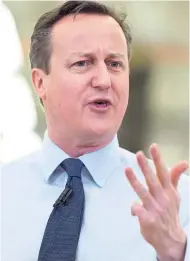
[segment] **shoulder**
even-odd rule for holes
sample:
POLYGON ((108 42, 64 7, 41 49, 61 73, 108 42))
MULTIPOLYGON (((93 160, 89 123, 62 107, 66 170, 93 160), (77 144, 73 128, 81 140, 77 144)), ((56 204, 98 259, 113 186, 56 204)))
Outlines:
POLYGON ((134 164, 134 165, 138 164, 137 162, 135 153, 133 153, 123 148, 119 147, 119 153, 120 159, 123 164, 131 165, 134 164))
POLYGON ((17 177, 22 176, 23 173, 28 174, 32 172, 34 172, 38 169, 41 168, 41 163, 40 165, 41 159, 41 155, 40 151, 38 151, 34 153, 9 163, 3 164, 0 167, 0 169, 1 177, 6 178, 8 179, 11 175, 11 177, 17 177))
MULTIPOLYGON (((131 167, 136 173, 137 176, 142 175, 144 176, 139 166, 136 158, 136 154, 126 150, 127 149, 119 148, 120 159, 122 164, 123 164, 127 167, 131 167)), ((185 174, 182 174, 180 179, 179 182, 179 190, 183 190, 182 191, 187 193, 187 192, 189 189, 189 185, 190 179, 188 173, 183 173, 185 174)), ((150 159, 148 159, 149 166, 150 166, 153 172, 154 173, 155 173, 155 169, 154 162, 150 159)), ((171 167, 167 168, 170 169, 170 168, 171 167)))
MULTIPOLYGON (((129 151, 120 147, 119 148, 119 155, 121 163, 124 167, 128 167, 132 168, 135 173, 137 176, 137 177, 141 179, 145 177, 144 176, 139 166, 137 161, 136 154, 129 151)), ((153 171, 154 173, 155 171, 155 167, 152 160, 148 159, 148 162, 153 171)))

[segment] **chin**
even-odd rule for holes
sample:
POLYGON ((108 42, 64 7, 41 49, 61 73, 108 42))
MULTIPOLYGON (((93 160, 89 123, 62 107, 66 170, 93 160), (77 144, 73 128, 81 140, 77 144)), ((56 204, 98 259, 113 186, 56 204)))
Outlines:
POLYGON ((97 125, 93 126, 91 126, 86 133, 88 133, 87 136, 92 138, 93 140, 93 138, 102 139, 110 139, 116 134, 117 130, 117 129, 112 126, 108 126, 102 125, 99 126, 97 125))

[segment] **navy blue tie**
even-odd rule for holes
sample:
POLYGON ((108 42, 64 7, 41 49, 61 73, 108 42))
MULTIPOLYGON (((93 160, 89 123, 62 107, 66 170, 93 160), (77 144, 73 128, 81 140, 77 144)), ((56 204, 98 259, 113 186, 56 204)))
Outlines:
POLYGON ((65 160, 61 164, 67 173, 68 174, 68 178, 65 189, 56 201, 54 205, 48 221, 46 227, 42 241, 41 247, 39 253, 38 261, 75 261, 78 242, 80 234, 83 216, 84 208, 84 192, 83 185, 81 179, 81 171, 84 164, 78 159, 69 158, 65 160))

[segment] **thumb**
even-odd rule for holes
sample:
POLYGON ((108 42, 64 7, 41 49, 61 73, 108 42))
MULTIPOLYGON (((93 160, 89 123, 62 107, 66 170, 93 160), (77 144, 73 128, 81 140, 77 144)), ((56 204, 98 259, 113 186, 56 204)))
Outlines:
POLYGON ((171 182, 175 188, 177 188, 179 179, 180 177, 183 173, 184 172, 188 169, 189 165, 187 161, 183 161, 179 163, 170 170, 170 176, 171 182))
POLYGON ((132 216, 136 216, 140 218, 143 218, 141 217, 145 216, 147 211, 146 210, 143 206, 143 205, 137 202, 134 202, 132 206, 131 207, 131 212, 132 216))

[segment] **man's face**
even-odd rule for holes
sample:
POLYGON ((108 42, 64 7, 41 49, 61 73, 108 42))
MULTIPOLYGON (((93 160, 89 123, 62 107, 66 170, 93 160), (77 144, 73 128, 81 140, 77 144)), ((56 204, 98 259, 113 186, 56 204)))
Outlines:
POLYGON ((50 62, 50 73, 45 78, 43 83, 45 91, 44 105, 49 126, 56 132, 76 136, 83 140, 89 141, 94 139, 103 137, 109 139, 113 137, 119 128, 125 112, 128 102, 129 80, 129 70, 127 46, 124 35, 120 27, 112 17, 97 15, 79 14, 73 21, 73 16, 66 16, 54 26, 52 32, 52 52, 50 62))

